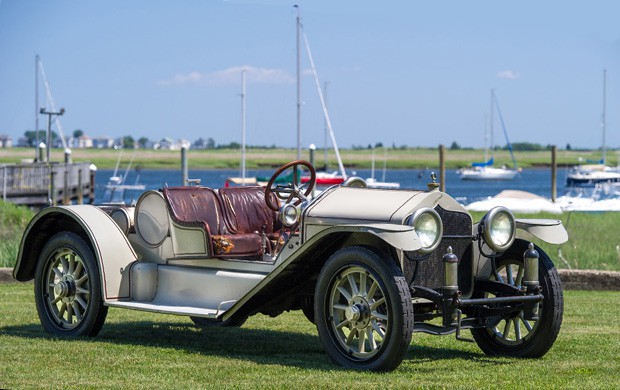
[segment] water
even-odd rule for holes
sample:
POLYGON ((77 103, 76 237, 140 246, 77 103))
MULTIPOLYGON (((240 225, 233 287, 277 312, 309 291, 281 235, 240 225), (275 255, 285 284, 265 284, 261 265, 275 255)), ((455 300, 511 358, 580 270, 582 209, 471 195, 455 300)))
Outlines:
MULTIPOLYGON (((469 203, 495 195, 506 189, 527 191, 547 198, 551 197, 551 170, 547 168, 537 168, 535 169, 525 169, 515 179, 508 181, 485 181, 481 182, 460 180, 456 170, 446 170, 446 192, 463 204, 469 203)), ((386 170, 385 181, 400 183, 402 189, 427 189, 426 185, 430 180, 431 170, 386 170)), ((160 189, 166 186, 180 186, 182 179, 180 170, 141 170, 139 180, 147 189, 160 189)), ((201 179, 201 185, 213 188, 219 188, 223 186, 227 178, 239 176, 239 170, 189 170, 189 179, 201 179)), ((114 170, 97 170, 96 180, 95 203, 101 202, 104 192, 104 187, 114 170)), ((557 176, 557 186, 558 196, 563 193, 567 173, 566 169, 559 169, 557 176)), ((270 176, 276 169, 248 171, 247 177, 260 176, 270 176)), ((367 169, 360 169, 355 172, 347 171, 347 175, 355 175, 365 178, 371 177, 371 171, 367 169)), ((137 200, 141 192, 126 192, 125 203, 131 203, 132 199, 137 200)), ((133 171, 128 174, 126 184, 134 184, 137 173, 133 171)), ((379 180, 383 181, 383 175, 381 171, 374 175, 379 180)))

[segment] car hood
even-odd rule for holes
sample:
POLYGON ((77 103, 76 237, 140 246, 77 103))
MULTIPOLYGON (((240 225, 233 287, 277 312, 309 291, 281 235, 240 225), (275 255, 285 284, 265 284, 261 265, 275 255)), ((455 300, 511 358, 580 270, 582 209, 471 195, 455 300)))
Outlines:
POLYGON ((423 207, 433 207, 438 204, 439 200, 444 194, 438 191, 414 191, 373 189, 353 187, 335 187, 320 195, 308 208, 305 214, 306 220, 321 219, 327 219, 343 221, 367 221, 382 222, 403 223, 404 219, 416 208, 423 207))

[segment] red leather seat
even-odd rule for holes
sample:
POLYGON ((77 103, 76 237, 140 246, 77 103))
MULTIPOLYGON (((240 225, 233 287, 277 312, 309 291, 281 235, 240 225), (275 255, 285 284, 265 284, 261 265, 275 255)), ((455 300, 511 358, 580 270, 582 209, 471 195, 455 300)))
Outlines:
POLYGON ((203 228, 208 240, 212 243, 209 255, 213 257, 234 258, 261 258, 269 244, 266 240, 277 240, 279 236, 280 224, 275 213, 265 204, 265 187, 232 187, 220 189, 219 193, 207 187, 168 187, 163 190, 163 194, 168 204, 169 211, 172 218, 176 223, 186 226, 198 226, 203 228))
POLYGON ((231 187, 219 189, 219 194, 224 210, 224 222, 229 233, 220 236, 234 246, 227 255, 254 257, 261 257, 269 243, 264 240, 276 240, 281 226, 277 218, 277 214, 266 205, 265 198, 265 187, 231 187))

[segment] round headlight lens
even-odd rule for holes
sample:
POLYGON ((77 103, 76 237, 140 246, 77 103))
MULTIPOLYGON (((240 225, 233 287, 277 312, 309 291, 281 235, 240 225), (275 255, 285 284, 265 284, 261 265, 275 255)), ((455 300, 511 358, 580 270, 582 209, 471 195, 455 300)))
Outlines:
POLYGON ((440 242, 443 230, 441 219, 435 210, 429 208, 425 208, 416 211, 410 218, 410 224, 414 229, 423 247, 419 251, 423 253, 429 253, 436 249, 440 242))
POLYGON ((512 213, 507 209, 503 207, 496 207, 488 212, 483 221, 483 233, 484 239, 488 246, 495 251, 502 252, 509 248, 512 244, 514 240, 516 231, 515 223, 515 219, 512 213))
POLYGON ((300 211, 297 207, 291 204, 286 204, 281 208, 280 213, 280 217, 281 221, 285 226, 290 227, 294 225, 299 221, 300 211))

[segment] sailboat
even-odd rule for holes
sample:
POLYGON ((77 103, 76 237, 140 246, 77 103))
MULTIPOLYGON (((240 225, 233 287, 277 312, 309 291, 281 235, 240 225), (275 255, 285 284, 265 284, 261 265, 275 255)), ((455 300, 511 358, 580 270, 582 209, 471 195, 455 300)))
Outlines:
POLYGON ((113 175, 108 180, 108 182, 105 186, 105 190, 101 204, 104 205, 125 205, 125 195, 126 191, 144 191, 146 188, 145 184, 139 184, 140 175, 139 171, 136 167, 137 175, 134 184, 127 184, 126 180, 129 173, 135 157, 135 149, 132 155, 123 175, 121 177, 119 173, 120 164, 123 154, 123 149, 121 149, 115 168, 113 175))
POLYGON ((491 91, 490 131, 491 137, 491 156, 487 161, 488 151, 485 140, 485 162, 474 162, 471 167, 466 168, 459 170, 459 175, 462 180, 512 180, 519 172, 512 148, 508 136, 501 111, 493 89, 491 91), (508 168, 504 166, 500 167, 494 167, 493 144, 493 138, 494 126, 493 115, 495 108, 497 110, 513 163, 514 168, 508 168))
POLYGON ((386 175, 387 155, 387 149, 384 148, 385 153, 383 163, 383 170, 382 181, 378 181, 375 177, 375 147, 373 146, 372 152, 372 156, 371 177, 366 179, 365 180, 368 188, 372 188, 395 189, 400 189, 400 183, 396 182, 386 182, 385 179, 386 175))
POLYGON ((579 186, 592 187, 599 183, 620 183, 620 173, 617 168, 613 168, 606 165, 606 68, 603 71, 603 109, 601 118, 602 136, 602 156, 600 161, 590 162, 586 160, 586 164, 579 163, 568 172, 566 186, 569 187, 575 187, 579 186))

